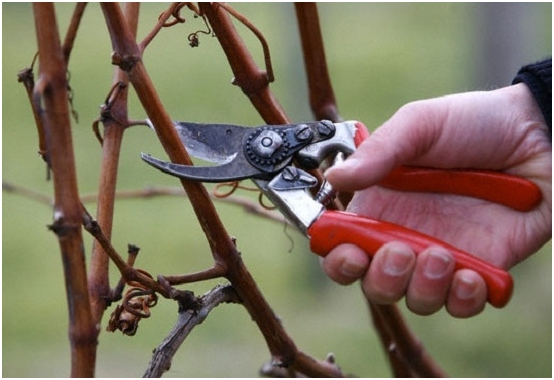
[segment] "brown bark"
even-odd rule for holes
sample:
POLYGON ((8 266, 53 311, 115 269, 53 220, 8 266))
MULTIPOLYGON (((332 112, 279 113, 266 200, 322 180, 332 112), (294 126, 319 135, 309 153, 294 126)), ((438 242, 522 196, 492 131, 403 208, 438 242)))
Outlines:
POLYGON ((33 6, 40 60, 39 77, 33 96, 37 104, 43 104, 40 114, 46 137, 46 146, 51 163, 55 196, 54 207, 54 221, 50 228, 58 237, 63 264, 69 314, 69 337, 71 345, 71 377, 90 377, 94 375, 97 340, 97 330, 90 311, 86 268, 81 227, 82 217, 82 210, 77 187, 76 167, 74 159, 67 91, 68 87, 66 78, 67 68, 59 38, 53 4, 41 3, 33 6))

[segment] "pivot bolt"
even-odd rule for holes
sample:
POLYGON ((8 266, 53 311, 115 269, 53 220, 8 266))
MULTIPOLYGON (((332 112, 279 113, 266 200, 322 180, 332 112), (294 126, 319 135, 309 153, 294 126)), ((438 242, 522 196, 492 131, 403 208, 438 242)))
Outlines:
POLYGON ((254 140, 252 143, 252 149, 257 155, 261 157, 268 158, 272 156, 283 144, 283 139, 277 132, 270 130, 265 130, 260 133, 254 140))

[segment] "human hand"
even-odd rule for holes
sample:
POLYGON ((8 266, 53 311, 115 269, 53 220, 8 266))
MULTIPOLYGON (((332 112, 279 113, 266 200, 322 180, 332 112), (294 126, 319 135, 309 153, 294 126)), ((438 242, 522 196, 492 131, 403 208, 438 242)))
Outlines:
MULTIPOLYGON (((339 190, 357 191, 348 208, 349 212, 395 223, 438 238, 506 270, 526 258, 547 242, 551 234, 551 148, 544 119, 529 90, 523 83, 489 92, 471 92, 411 103, 403 107, 388 121, 379 128, 342 164, 329 169, 326 178, 339 190), (523 213, 478 199, 442 194, 399 192, 376 186, 392 169, 401 165, 446 168, 464 168, 496 170, 529 179, 541 189, 544 199, 533 211, 523 213)), ((379 249, 372 260, 355 245, 343 245, 336 248, 323 260, 323 268, 330 278, 342 284, 347 284, 362 278, 362 288, 367 298, 377 303, 390 304, 406 296, 407 306, 415 313, 425 315, 435 312, 445 305, 449 313, 457 317, 469 317, 477 314, 486 306, 487 290, 483 279, 473 270, 455 270, 452 253, 440 247, 430 247, 416 256, 410 247, 401 242, 390 242, 379 249)))

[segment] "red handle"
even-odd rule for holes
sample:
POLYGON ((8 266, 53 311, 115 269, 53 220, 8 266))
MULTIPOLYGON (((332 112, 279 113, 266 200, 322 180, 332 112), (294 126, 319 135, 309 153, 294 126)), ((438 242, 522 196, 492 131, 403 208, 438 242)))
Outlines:
POLYGON ((332 249, 341 244, 348 243, 357 245, 372 257, 383 244, 390 241, 402 241, 408 243, 417 254, 429 246, 441 246, 453 252, 456 263, 456 269, 471 269, 479 273, 486 282, 488 290, 488 302, 495 307, 504 307, 511 297, 513 286, 513 281, 509 273, 439 240, 412 230, 390 223, 362 217, 349 213, 334 211, 325 211, 309 228, 307 232, 310 237, 310 246, 312 251, 321 256, 326 256, 332 249))
POLYGON ((396 190, 404 191, 427 192, 446 193, 473 197, 504 205, 519 211, 531 211, 542 199, 542 194, 539 188, 534 183, 522 178, 498 172, 481 170, 457 170, 435 169, 419 167, 401 167, 392 171, 380 184, 385 187, 396 190))
MULTIPOLYGON (((419 167, 407 167, 403 166, 392 171, 379 185, 395 190, 404 191, 446 193, 477 198, 504 205, 519 211, 530 211, 542 201, 542 194, 539 188, 533 183, 523 178, 494 171, 478 170, 471 170, 439 169, 419 167)), ((355 146, 359 146, 369 136, 369 132, 363 123, 356 122, 355 146)))

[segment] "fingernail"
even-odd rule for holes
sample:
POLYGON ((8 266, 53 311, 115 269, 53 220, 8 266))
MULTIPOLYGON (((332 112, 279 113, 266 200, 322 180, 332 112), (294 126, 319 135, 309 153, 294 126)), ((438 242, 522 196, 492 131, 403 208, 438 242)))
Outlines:
POLYGON ((387 254, 383 264, 383 271, 388 274, 392 276, 399 276, 405 273, 410 268, 411 262, 413 258, 411 254, 406 252, 396 251, 392 251, 387 254))
POLYGON ((456 283, 454 287, 455 291, 455 296, 459 299, 463 300, 467 300, 473 298, 475 293, 477 289, 477 283, 470 278, 463 276, 457 276, 456 283))
POLYGON ((364 274, 366 269, 365 265, 362 264, 354 260, 350 260, 346 259, 342 262, 340 269, 342 274, 350 278, 359 278, 364 274))
POLYGON ((431 250, 428 253, 426 260, 424 264, 424 272, 427 277, 432 278, 439 278, 445 275, 450 268, 451 258, 443 253, 431 250))

